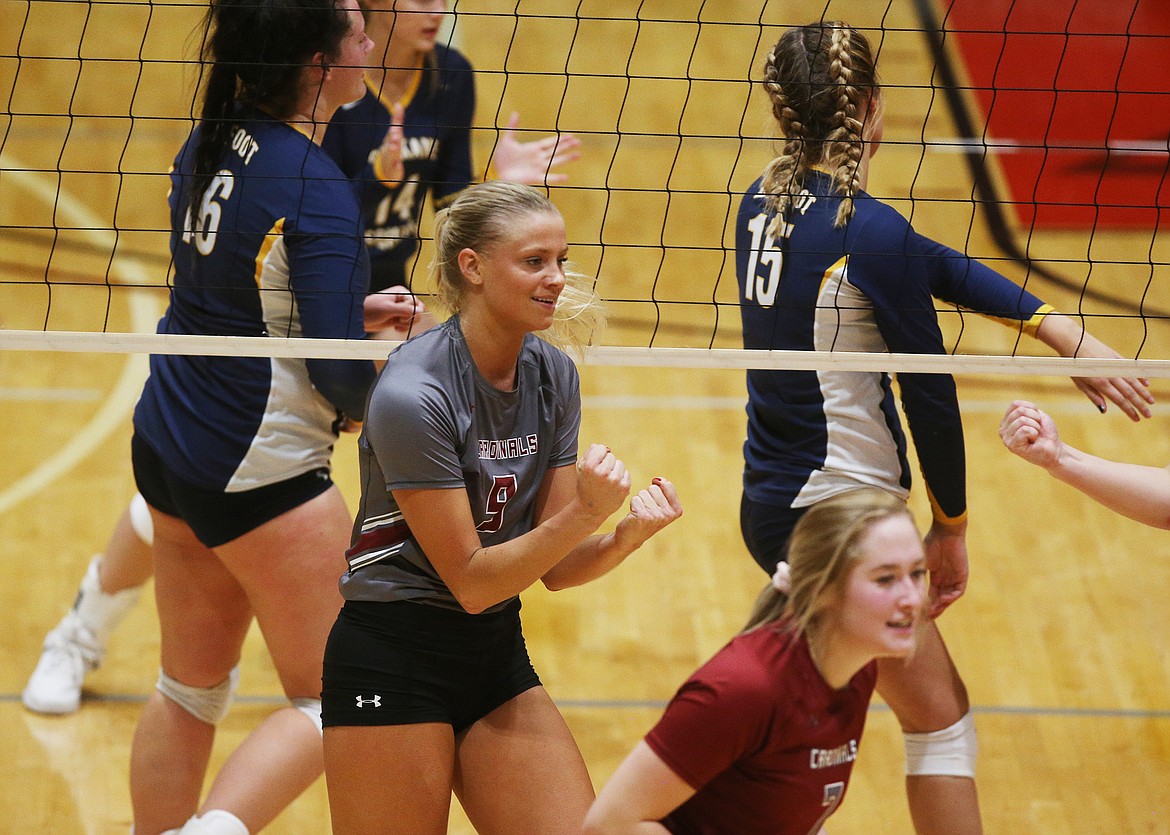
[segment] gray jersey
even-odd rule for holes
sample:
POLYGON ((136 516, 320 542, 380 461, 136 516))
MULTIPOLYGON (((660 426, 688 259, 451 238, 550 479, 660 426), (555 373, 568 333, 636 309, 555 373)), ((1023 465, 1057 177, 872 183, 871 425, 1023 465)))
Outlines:
MULTIPOLYGON (((580 421, 579 373, 567 355, 531 334, 526 336, 517 365, 516 386, 510 393, 497 390, 480 375, 470 356, 457 316, 400 346, 391 355, 372 391, 359 446, 362 494, 348 559, 350 568, 339 584, 346 600, 381 601, 408 600, 463 610, 414 539, 391 492, 397 489, 465 489, 483 547, 515 539, 533 527, 537 495, 547 470, 575 463, 580 421)), ((490 611, 499 610, 510 601, 503 601, 490 611)))

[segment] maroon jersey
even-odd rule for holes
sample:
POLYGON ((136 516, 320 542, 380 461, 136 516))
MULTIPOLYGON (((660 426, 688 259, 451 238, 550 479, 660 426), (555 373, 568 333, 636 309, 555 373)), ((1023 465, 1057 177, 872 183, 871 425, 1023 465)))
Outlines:
POLYGON ((705 833, 736 833, 740 835, 807 835, 816 832, 842 800, 858 749, 876 677, 876 663, 867 664, 841 691, 830 688, 812 662, 807 641, 774 624, 734 638, 681 687, 645 741, 676 774, 696 790, 696 794, 661 822, 672 832, 690 835, 705 833))

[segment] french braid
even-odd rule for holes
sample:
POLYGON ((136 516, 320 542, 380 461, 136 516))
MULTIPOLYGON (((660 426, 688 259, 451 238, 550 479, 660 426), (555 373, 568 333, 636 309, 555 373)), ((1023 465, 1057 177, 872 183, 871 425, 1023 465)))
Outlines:
POLYGON ((854 196, 859 189, 859 174, 862 155, 862 124, 858 117, 867 96, 854 84, 853 49, 851 29, 836 26, 832 29, 829 51, 829 74, 836 88, 836 112, 833 118, 834 128, 828 137, 828 144, 824 153, 824 162, 832 170, 835 189, 844 196, 838 208, 835 224, 838 228, 845 225, 852 216, 854 208, 854 196))
POLYGON ((770 232, 775 235, 782 216, 790 209, 810 166, 828 167, 835 190, 842 198, 834 225, 843 227, 853 215, 855 195, 860 188, 860 172, 864 143, 864 126, 860 118, 867 101, 877 95, 878 83, 875 60, 864 34, 841 22, 827 21, 789 29, 784 33, 766 58, 763 83, 785 142, 779 154, 766 166, 761 185, 768 207, 778 215, 770 232))

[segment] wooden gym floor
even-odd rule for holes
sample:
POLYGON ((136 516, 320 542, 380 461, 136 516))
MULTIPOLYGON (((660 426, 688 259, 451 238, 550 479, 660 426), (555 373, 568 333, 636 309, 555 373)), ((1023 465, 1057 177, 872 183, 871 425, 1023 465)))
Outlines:
MULTIPOLYGON (((520 2, 520 24, 505 0, 459 0, 456 37, 479 70, 480 125, 520 109, 524 128, 573 130, 585 140, 586 154, 554 197, 565 213, 575 257, 613 303, 609 345, 737 346, 734 275, 725 222, 735 197, 761 170, 770 148, 767 105, 749 83, 781 26, 828 16, 884 31, 881 62, 887 97, 886 146, 876 161, 870 191, 899 202, 920 231, 987 259, 1001 259, 965 168, 946 142, 957 134, 952 112, 930 84, 934 67, 914 3, 731 0, 520 2)), ((1158 415, 1142 426, 1092 408, 1065 379, 998 375, 960 378, 970 469, 970 591, 939 621, 971 694, 980 736, 979 786, 988 833, 1170 833, 1170 546, 1165 535, 1112 515, 1003 451, 995 431, 1006 404, 1024 396, 1050 409, 1069 442, 1105 456, 1162 466, 1170 461, 1170 385, 1157 379, 1158 415)), ((162 309, 166 265, 165 170, 186 132, 191 73, 180 64, 198 6, 0 2, 0 77, 9 107, 0 140, 0 328, 149 332, 162 309)), ((100 549, 134 490, 128 462, 129 414, 146 372, 141 355, 0 351, 0 611, 6 625, 0 640, 0 816, 11 830, 94 835, 129 831, 127 761, 130 736, 157 669, 157 627, 148 596, 119 630, 78 714, 57 719, 29 714, 18 699, 45 635, 67 608, 91 554, 100 549)), ((677 685, 738 629, 764 578, 748 557, 737 533, 744 393, 742 371, 585 366, 583 442, 610 443, 642 482, 663 473, 679 484, 687 516, 612 574, 585 588, 553 595, 536 588, 524 596, 526 631, 535 665, 575 731, 598 786, 657 717, 677 685)), ((1137 302, 1165 310, 1166 243, 1147 231, 1035 233, 1027 238, 1033 257, 1057 260, 1069 284, 1109 288, 1116 299, 1085 304, 1091 328, 1128 356, 1168 357, 1165 324, 1136 317, 1137 302)), ((875 702, 848 800, 829 826, 834 835, 911 832, 902 786, 901 736, 889 711, 875 702)), ((217 761, 280 700, 277 682, 257 637, 248 642, 239 699, 220 729, 217 761)), ((1011 353, 1014 337, 996 324, 948 313, 947 333, 960 353, 1011 353)), ((277 835, 328 832, 326 790, 320 781, 267 830, 277 835)), ((1063 309, 1078 310, 1078 296, 1003 260, 999 267, 1063 309)), ((338 444, 335 475, 352 508, 357 500, 353 437, 338 444)), ((493 137, 487 130, 477 139, 477 162, 485 165, 493 137)), ((457 808, 450 831, 472 831, 457 808)), ((925 498, 916 491, 911 504, 925 522, 925 498)))

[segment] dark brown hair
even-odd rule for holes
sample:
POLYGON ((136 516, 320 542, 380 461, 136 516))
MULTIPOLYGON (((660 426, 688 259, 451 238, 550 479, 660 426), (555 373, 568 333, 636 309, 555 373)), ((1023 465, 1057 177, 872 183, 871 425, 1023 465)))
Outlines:
POLYGON ((236 101, 262 106, 271 115, 282 120, 292 115, 299 96, 302 71, 316 52, 335 57, 350 26, 348 15, 334 0, 214 0, 205 16, 201 54, 204 75, 199 135, 193 162, 194 181, 188 199, 196 207, 214 176, 232 132, 236 101))

